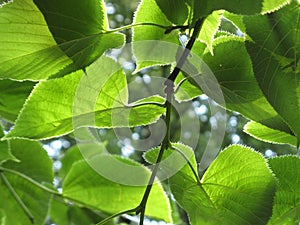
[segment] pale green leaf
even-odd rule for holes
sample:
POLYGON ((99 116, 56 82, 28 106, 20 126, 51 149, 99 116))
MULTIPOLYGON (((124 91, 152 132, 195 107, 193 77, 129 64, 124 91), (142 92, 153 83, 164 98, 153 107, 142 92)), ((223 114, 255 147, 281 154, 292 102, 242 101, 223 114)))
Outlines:
POLYGON ((244 21, 246 25, 248 35, 255 41, 247 43, 247 49, 253 62, 254 72, 257 80, 264 94, 268 100, 281 117, 285 120, 299 141, 300 141, 300 73, 299 69, 300 47, 299 37, 300 33, 300 10, 299 3, 294 0, 294 3, 270 15, 250 17, 245 17, 244 21))
MULTIPOLYGON (((141 165, 133 161, 119 157, 100 153, 99 155, 94 155, 92 159, 79 161, 72 166, 63 183, 63 195, 69 197, 94 208, 110 213, 115 213, 126 210, 132 209, 138 206, 143 196, 146 186, 139 186, 139 184, 146 184, 151 172, 141 165), (110 173, 113 178, 118 180, 118 182, 106 178, 107 174, 105 173, 110 173), (136 186, 130 185, 126 185, 127 182, 137 182, 136 186), (136 171, 133 174, 132 170, 136 171)), ((157 183, 153 185, 146 208, 146 215, 169 222, 171 222, 171 215, 169 201, 160 184, 157 183)))
MULTIPOLYGON (((117 47, 123 44, 125 38, 120 34, 103 34, 103 29, 107 27, 103 25, 103 21, 99 21, 97 26, 93 23, 89 23, 95 18, 89 17, 82 21, 84 25, 78 26, 78 21, 68 20, 66 18, 74 17, 74 14, 80 18, 84 17, 91 12, 91 4, 87 7, 69 7, 69 5, 65 5, 60 2, 52 6, 61 9, 55 16, 58 21, 48 26, 54 26, 61 31, 68 25, 74 28, 73 32, 66 32, 66 36, 60 36, 60 33, 54 34, 54 39, 49 29, 43 15, 31 0, 16 0, 12 3, 0 8, 0 30, 1 34, 0 39, 1 44, 0 49, 0 78, 12 78, 18 80, 30 79, 31 80, 39 80, 47 78, 54 75, 63 75, 85 66, 89 64, 102 54, 106 50, 112 47, 117 47), (69 9, 76 9, 81 11, 79 12, 66 10, 66 6, 69 9), (59 37, 64 38, 58 42, 59 37)), ((101 17, 101 11, 104 15, 103 9, 103 5, 94 2, 94 6, 99 5, 95 9, 101 17)), ((42 5, 42 0, 37 2, 42 5)))
MULTIPOLYGON (((34 217, 35 224, 43 225, 47 215, 51 195, 35 185, 29 179, 41 184, 46 183, 51 184, 53 180, 52 160, 48 157, 46 152, 39 143, 31 141, 21 140, 11 140, 11 151, 21 162, 15 162, 9 161, 1 165, 1 172, 6 178, 14 190, 31 213, 34 217), (6 170, 12 171, 10 173, 6 170), (23 178, 27 176, 27 179, 23 178)), ((28 225, 32 224, 28 217, 25 213, 12 194, 2 177, 0 180, 1 191, 0 196, 1 200, 0 209, 3 209, 6 213, 6 224, 24 225, 28 225)))
MULTIPOLYGON (((165 35, 166 28, 162 28, 172 26, 172 24, 162 12, 155 0, 143 0, 139 5, 135 15, 133 24, 146 23, 152 23, 157 24, 164 27, 159 27, 151 25, 138 26, 134 27, 133 32, 133 48, 134 54, 137 60, 137 66, 136 71, 155 65, 165 65, 173 62, 176 60, 174 52, 165 46, 158 40, 178 44, 178 31, 173 31, 165 35), (168 52, 162 51, 162 49, 168 49, 168 51, 171 51, 169 55, 168 52), (150 40, 153 40, 153 42, 146 42, 150 40), (163 60, 160 59, 164 56, 163 60)), ((175 51, 176 54, 176 48, 175 51)))
POLYGON ((76 128, 85 126, 99 127, 104 128, 145 125, 155 122, 164 112, 164 99, 158 96, 154 96, 144 99, 142 102, 128 103, 128 98, 126 78, 124 73, 118 64, 109 58, 103 56, 86 69, 86 76, 82 71, 78 71, 62 78, 55 79, 39 83, 35 88, 23 109, 19 117, 13 130, 8 133, 6 137, 23 137, 33 139, 43 139, 58 136, 72 132, 76 128))
POLYGON ((285 132, 273 129, 272 129, 254 121, 249 121, 244 127, 244 132, 254 137, 259 140, 261 140, 267 142, 279 144, 289 144, 293 146, 297 146, 297 138, 294 136, 285 132))
POLYGON ((34 84, 35 83, 27 81, 25 82, 18 82, 10 80, 0 80, 0 117, 1 117, 9 121, 14 122, 16 119, 26 100, 30 93, 33 88, 34 84))
POLYGON ((295 156, 283 156, 285 157, 272 158, 268 161, 279 182, 279 186, 277 191, 275 197, 273 205, 273 213, 268 225, 288 224, 286 225, 298 224, 300 220, 300 182, 299 178, 300 164, 300 159, 295 156))
POLYGON ((213 43, 215 36, 216 33, 219 28, 224 12, 223 10, 219 10, 221 11, 216 11, 214 12, 210 15, 206 17, 204 21, 198 37, 199 40, 207 45, 208 48, 212 55, 213 55, 213 43))

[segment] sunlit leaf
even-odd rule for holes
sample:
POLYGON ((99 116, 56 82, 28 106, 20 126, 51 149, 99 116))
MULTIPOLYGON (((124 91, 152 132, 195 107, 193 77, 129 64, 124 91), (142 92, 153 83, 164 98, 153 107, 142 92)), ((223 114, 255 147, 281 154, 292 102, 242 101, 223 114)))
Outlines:
POLYGON ((100 127, 105 128, 135 126, 149 124, 155 122, 163 114, 165 110, 163 106, 164 99, 158 96, 153 96, 134 103, 128 103, 128 98, 126 78, 124 73, 118 64, 111 59, 103 56, 93 64, 87 68, 85 76, 81 70, 64 77, 39 83, 34 90, 24 107, 19 117, 13 130, 8 133, 6 137, 24 137, 32 139, 44 139, 70 133, 76 128, 84 126, 100 127))
MULTIPOLYGON (((135 14, 134 20, 133 24, 146 23, 152 23, 157 24, 163 26, 163 27, 159 27, 151 25, 138 26, 134 27, 133 32, 133 46, 134 54, 137 59, 137 66, 136 71, 155 65, 163 65, 168 64, 176 60, 174 52, 160 42, 157 41, 163 41, 178 44, 178 31, 173 31, 165 35, 166 28, 162 28, 167 27, 173 25, 162 12, 155 0, 145 0, 140 3, 135 14), (146 42, 150 40, 154 40, 151 42, 146 42), (167 50, 172 52, 168 54, 167 50), (160 58, 163 57, 163 60, 160 58)), ((175 51, 176 54, 176 48, 175 51)))
MULTIPOLYGON (((48 211, 48 207, 51 196, 48 192, 46 192, 28 180, 30 179, 41 184, 46 183, 51 184, 53 179, 52 160, 48 157, 46 152, 39 143, 25 140, 11 140, 11 151, 21 162, 15 162, 9 161, 3 164, 1 173, 4 175, 14 190, 31 213, 34 217, 35 224, 43 225, 48 211), (5 169, 13 171, 8 173, 5 169), (29 178, 25 180, 24 176, 29 178)), ((4 210, 6 214, 6 224, 27 225, 32 224, 31 222, 13 196, 7 185, 4 181, 2 176, 0 180, 1 191, 0 196, 1 200, 0 209, 4 210)))
MULTIPOLYGON (((197 171, 196 163, 191 149, 181 144, 176 144, 175 146, 189 159, 190 167, 186 161, 179 153, 174 150, 169 149, 165 152, 167 156, 163 157, 163 162, 175 153, 179 158, 175 157, 162 168, 164 169, 173 167, 169 165, 177 165, 181 156, 181 163, 185 162, 183 167, 173 176, 169 180, 172 193, 181 207, 187 211, 191 224, 223 224, 227 225, 234 224, 266 224, 271 214, 271 209, 272 201, 275 190, 275 179, 262 156, 249 148, 237 145, 233 145, 222 151, 208 169, 201 180, 201 184, 198 183, 192 170, 197 171)), ((155 157, 158 151, 156 150, 145 153, 145 158, 152 163, 155 162, 155 157)))
POLYGON ((277 191, 275 197, 273 205, 273 213, 268 225, 287 224, 298 224, 300 220, 300 182, 299 178, 300 164, 300 159, 295 156, 286 156, 282 157, 272 158, 268 161, 279 182, 279 186, 277 191))
MULTIPOLYGON (((107 155, 100 152, 89 159, 79 161, 72 166, 63 183, 63 195, 90 206, 91 207, 110 213, 115 213, 137 207, 141 200, 145 190, 146 186, 139 186, 139 184, 146 183, 150 176, 150 171, 141 165, 131 160, 122 158, 118 156, 107 155), (111 173, 114 180, 108 179, 106 173, 111 173), (136 182, 136 186, 130 185, 126 185, 127 182, 136 182), (137 171, 134 174, 131 170, 137 171), (119 179, 119 183, 115 181, 119 179), (93 199, 89 197, 93 195, 93 199), (117 164, 120 166, 115 166, 117 164)), ((170 213, 170 207, 168 199, 163 190, 160 184, 154 184, 146 208, 146 215, 171 222, 170 213)))
POLYGON ((256 138, 257 139, 267 142, 281 144, 289 144, 295 146, 297 146, 297 138, 294 136, 290 134, 278 130, 272 129, 254 121, 252 121, 247 123, 244 127, 244 132, 256 138))
MULTIPOLYGON (((67 32, 70 38, 62 37, 66 39, 57 42, 58 37, 54 35, 54 39, 49 29, 43 15, 31 0, 17 0, 0 8, 0 30, 1 34, 0 39, 1 44, 0 49, 0 78, 11 78, 19 80, 29 79, 30 80, 39 80, 47 78, 53 75, 63 75, 89 64, 99 56, 106 50, 112 47, 117 47, 123 44, 123 36, 120 34, 101 34, 104 28, 103 21, 98 21, 98 27, 91 23, 91 25, 85 25, 86 29, 93 27, 89 33, 79 30, 85 26, 78 26, 78 20, 74 25, 74 19, 72 24, 65 18, 72 15, 67 16, 62 20, 63 15, 58 13, 54 18, 58 19, 56 24, 52 24, 58 29, 62 28, 66 25, 70 25, 77 28, 77 38, 71 35, 73 32, 67 32)), ((66 6, 70 9, 81 9, 79 14, 83 17, 90 12, 90 8, 83 7, 70 7, 61 3, 57 4, 50 3, 64 10, 66 6)), ((82 24, 89 24, 89 20, 85 20, 82 24)), ((43 1, 38 1, 40 5, 43 1)), ((101 6, 98 1, 99 8, 101 6)), ((101 14, 101 10, 97 13, 101 14)))
POLYGON ((299 3, 294 0, 294 3, 273 14, 269 15, 252 17, 245 17, 244 20, 247 28, 247 32, 254 42, 247 43, 247 49, 251 56, 252 61, 256 78, 264 94, 268 100, 281 117, 285 120, 299 141, 300 141, 300 72, 299 68, 300 48, 299 36, 300 34, 300 10, 299 3))

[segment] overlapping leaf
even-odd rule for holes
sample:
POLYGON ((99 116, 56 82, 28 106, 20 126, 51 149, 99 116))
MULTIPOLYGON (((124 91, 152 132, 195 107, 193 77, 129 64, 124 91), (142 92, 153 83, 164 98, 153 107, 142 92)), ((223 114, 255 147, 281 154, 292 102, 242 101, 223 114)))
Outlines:
MULTIPOLYGON (((98 154, 93 154, 93 157, 88 157, 83 160, 75 161, 72 166, 63 183, 63 195, 71 198, 94 208, 110 213, 115 213, 126 210, 132 209, 138 206, 144 193, 146 186, 141 186, 138 184, 147 184, 151 172, 141 165, 131 160, 122 158, 118 156, 103 154, 104 147, 100 146, 98 154), (136 181, 136 186, 132 185, 126 185, 127 182, 133 182, 136 181), (111 173, 111 178, 115 180, 110 180, 107 173, 111 173), (132 170, 136 171, 135 173, 129 172, 132 170), (117 178, 121 182, 115 182, 117 178), (93 199, 89 197, 93 195, 93 199)), ((146 207, 146 215, 171 222, 171 215, 169 201, 163 190, 161 185, 159 183, 154 184, 146 207)), ((82 151, 90 149, 80 145, 79 148, 83 147, 82 151)), ((77 154, 81 154, 78 150, 77 148, 77 154)), ((73 151, 72 158, 74 158, 74 153, 73 151)))
POLYGON ((247 44, 247 49, 250 54, 253 64, 255 76, 264 94, 268 100, 276 110, 288 124, 299 142, 300 138, 300 74, 299 69, 300 47, 299 34, 300 36, 300 7, 299 2, 294 1, 294 3, 273 14, 269 15, 243 18, 247 28, 247 32, 254 41, 247 44))
POLYGON ((144 23, 148 23, 157 24, 163 27, 159 27, 152 25, 136 26, 133 30, 133 46, 134 54, 137 59, 137 66, 136 71, 155 65, 163 65, 171 63, 175 61, 176 47, 174 50, 174 44, 172 49, 167 43, 163 45, 162 41, 167 42, 174 43, 178 44, 178 31, 173 31, 165 35, 166 28, 172 26, 172 24, 162 12, 155 0, 145 0, 140 3, 135 14, 134 20, 134 24, 144 23))
POLYGON ((268 225, 287 224, 295 224, 299 223, 300 219, 300 182, 299 178, 300 164, 300 158, 293 156, 285 156, 283 157, 273 158, 268 161, 279 182, 279 186, 275 196, 273 207, 273 213, 268 225))
POLYGON ((244 127, 244 132, 260 140, 272 143, 283 144, 289 144, 293 146, 297 146, 297 138, 294 136, 285 132, 273 129, 272 129, 254 121, 249 121, 244 127))
POLYGON ((30 93, 33 88, 34 84, 35 83, 27 81, 25 82, 18 82, 10 80, 0 80, 0 117, 9 121, 14 122, 16 119, 26 100, 30 93))
POLYGON ((32 139, 43 139, 61 135, 68 133, 79 127, 85 126, 102 127, 109 128, 114 127, 135 126, 149 124, 155 122, 164 112, 164 99, 158 96, 154 96, 129 104, 126 81, 125 75, 119 65, 111 59, 103 56, 86 70, 87 76, 82 71, 78 71, 62 78, 47 81, 39 83, 34 90, 25 105, 19 117, 13 130, 8 133, 6 137, 24 137, 32 139))
MULTIPOLYGON (((8 160, 13 160, 17 161, 17 160, 12 154, 10 150, 10 148, 9 141, 5 140, 1 141, 0 142, 0 165, 4 162, 8 160)), ((4 132, 2 127, 0 124, 0 139, 4 136, 4 132)))
MULTIPOLYGON (((103 4, 97 1, 90 2, 82 7, 71 7, 67 4, 58 3, 45 6, 43 1, 36 1, 40 6, 44 6, 43 10, 47 11, 49 6, 49 13, 53 16, 50 10, 57 10, 55 23, 46 23, 43 15, 31 0, 17 0, 0 8, 0 30, 1 34, 0 39, 1 44, 0 49, 0 78, 11 78, 19 80, 29 79, 32 80, 38 80, 47 78, 53 75, 62 75, 83 67, 89 64, 98 57, 106 50, 112 47, 117 47, 123 44, 123 36, 120 34, 101 34, 107 27, 104 21, 104 13, 103 4), (52 34, 49 30, 48 26, 56 31, 52 34), (59 30, 66 35, 63 35, 55 30, 59 30), (100 16, 93 17, 97 12, 100 16), (89 17, 91 10, 94 13, 89 17), (81 18, 86 18, 84 20, 77 21, 81 18), (71 8, 77 10, 70 10, 71 8)), ((82 3, 87 3, 78 0, 77 4, 82 3)), ((46 14, 46 21, 50 18, 46 14)))
POLYGON ((37 224, 43 225, 48 211, 48 207, 51 195, 35 185, 31 182, 37 182, 41 184, 46 183, 51 184, 53 180, 52 162, 45 151, 39 143, 30 141, 20 140, 11 140, 11 148, 12 152, 21 162, 15 162, 9 161, 1 165, 1 180, 0 178, 1 191, 0 196, 1 200, 0 209, 4 209, 6 216, 6 224, 27 225, 33 224, 32 223, 29 218, 13 196, 11 188, 12 188, 32 215, 36 225, 37 224), (10 189, 8 185, 11 185, 10 189))
MULTIPOLYGON (((205 173, 200 183, 198 183, 190 167, 186 165, 176 174, 169 180, 171 190, 178 203, 187 211, 191 224, 199 225, 202 224, 240 224, 266 224, 271 214, 271 209, 272 201, 275 190, 275 179, 268 167, 266 162, 261 155, 246 147, 235 145, 229 147, 222 152, 218 156, 205 173)), ((177 144, 177 146, 184 154, 188 156, 188 148, 177 144)), ((195 160, 190 158, 191 165, 195 171, 197 170, 195 160)), ((148 152, 145 157, 149 160, 148 152)))
POLYGON ((208 15, 213 11, 215 10, 224 9, 228 11, 233 13, 246 15, 263 14, 267 13, 272 12, 281 8, 285 5, 290 3, 292 1, 290 0, 276 0, 278 1, 270 0, 246 0, 242 1, 236 0, 229 1, 223 0, 214 0, 208 1, 204 0, 200 0, 198 1, 194 1, 194 17, 199 18, 204 17, 208 15))

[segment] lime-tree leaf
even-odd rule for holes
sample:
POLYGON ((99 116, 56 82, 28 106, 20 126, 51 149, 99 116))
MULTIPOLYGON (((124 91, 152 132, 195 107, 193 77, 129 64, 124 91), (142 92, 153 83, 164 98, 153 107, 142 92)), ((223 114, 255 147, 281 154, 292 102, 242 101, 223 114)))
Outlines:
POLYGON ((273 205, 273 213, 268 225, 287 224, 298 224, 300 220, 300 182, 299 178, 300 164, 300 159, 295 156, 285 156, 283 157, 278 157, 269 159, 269 163, 279 182, 279 186, 277 191, 275 197, 273 205))
POLYGON ((189 12, 188 5, 186 1, 187 0, 155 0, 156 3, 164 14, 165 14, 169 21, 170 21, 174 24, 183 25, 186 21, 188 17, 189 12))
POLYGON ((33 88, 34 84, 35 83, 27 81, 25 82, 18 82, 10 80, 0 80, 0 117, 9 121, 14 122, 16 119, 26 100, 30 93, 33 88))
MULTIPOLYGON (((151 172, 141 165, 133 161, 116 156, 104 154, 101 153, 89 159, 79 161, 73 164, 63 183, 63 195, 94 208, 109 213, 115 213, 126 210, 132 209, 138 206, 143 196, 146 186, 139 186, 142 184, 147 184, 151 172), (107 179, 107 173, 111 173, 111 177, 116 180, 107 179), (127 184, 127 182, 133 182, 131 185, 127 184), (136 182, 136 186, 134 186, 134 182, 136 182), (89 197, 93 195, 93 199, 89 197), (131 170, 135 171, 133 174, 131 170)), ((155 183, 152 188, 146 208, 146 215, 169 222, 171 222, 171 215, 169 201, 162 187, 159 183, 155 183)))
MULTIPOLYGON (((167 156, 163 160, 163 162, 171 156, 176 155, 181 158, 181 162, 185 161, 184 165, 174 176, 170 177, 169 182, 172 193, 181 207, 187 211, 191 224, 199 225, 202 224, 223 224, 227 225, 236 224, 266 224, 271 214, 271 207, 276 185, 275 179, 267 165, 265 159, 258 153, 246 147, 238 145, 233 145, 222 151, 208 169, 199 183, 192 170, 197 171, 196 161, 190 148, 181 144, 176 144, 176 148, 178 149, 189 159, 190 165, 188 165, 181 155, 177 152, 169 149, 165 152, 167 156)), ((145 157, 151 163, 155 162, 155 156, 158 150, 146 152, 145 157)), ((179 158, 173 156, 173 165, 177 165, 179 158)), ((172 165, 170 162, 165 165, 172 165)), ((172 168, 165 166, 164 168, 172 168)))
MULTIPOLYGON (((124 43, 122 34, 100 34, 104 30, 99 28, 102 24, 102 22, 97 26, 98 32, 91 33, 81 32, 78 30, 80 38, 74 39, 68 39, 64 42, 58 42, 52 35, 42 14, 36 6, 31 0, 14 0, 13 2, 0 8, 0 30, 1 34, 0 39, 1 44, 0 49, 0 78, 10 78, 18 80, 22 80, 26 79, 33 80, 41 80, 57 74, 63 75, 89 63, 103 53, 107 49, 113 47, 117 47, 124 43), (90 50, 94 48, 94 51, 90 50)), ((70 16, 61 11, 57 14, 61 16, 58 22, 62 22, 61 18, 70 16)), ((62 7, 67 5, 60 3, 54 4, 62 7)), ((79 21, 73 22, 73 26, 77 27, 79 21)), ((52 24, 57 26, 62 29, 64 25, 52 24)), ((67 7, 78 9, 78 7, 71 7, 67 7)), ((84 6, 81 10, 87 9, 84 6)), ((70 21, 65 19, 66 23, 70 21)), ((90 27, 87 23, 86 27, 90 27)))
POLYGON ((34 217, 35 224, 43 225, 47 215, 49 203, 51 198, 51 194, 42 189, 32 182, 36 182, 43 186, 43 183, 51 184, 53 180, 52 160, 48 157, 46 152, 38 142, 23 140, 10 140, 12 154, 13 154, 21 161, 17 162, 8 161, 1 165, 1 177, 0 181, 1 191, 0 196, 1 200, 0 209, 4 210, 6 214, 6 224, 27 225, 32 224, 29 218, 16 200, 12 193, 12 191, 8 186, 4 179, 8 181, 11 187, 34 217))
POLYGON ((202 42, 206 44, 212 55, 213 55, 213 46, 212 46, 215 36, 215 35, 218 30, 221 23, 221 19, 223 18, 224 10, 220 10, 214 12, 210 15, 207 16, 204 21, 198 37, 198 39, 202 42))
POLYGON ((297 138, 294 136, 288 133, 270 128, 263 125, 254 121, 249 121, 244 127, 244 132, 245 132, 250 135, 257 139, 267 142, 279 144, 289 144, 293 146, 297 146, 297 138))
MULTIPOLYGON (((4 140, 0 141, 0 165, 4 162, 8 160, 11 160, 18 161, 12 154, 10 150, 10 148, 9 141, 7 140, 4 140)), ((0 139, 4 136, 4 132, 2 127, 0 124, 0 139)))
POLYGON ((294 1, 294 3, 270 15, 250 17, 245 17, 244 21, 246 25, 248 35, 255 41, 247 43, 247 49, 251 57, 256 78, 265 96, 278 113, 287 123, 300 142, 300 72, 299 68, 300 48, 300 43, 299 39, 300 31, 300 7, 299 2, 294 1))
POLYGON ((71 58, 75 65, 76 69, 83 68, 87 66, 97 59, 105 50, 114 47, 120 47, 124 44, 124 39, 123 35, 115 33, 107 34, 102 33, 108 30, 108 21, 107 21, 105 8, 103 0, 91 0, 87 1, 75 0, 66 0, 62 1, 58 0, 54 0, 50 2, 46 0, 34 0, 35 4, 39 7, 44 16, 48 26, 54 38, 59 45, 60 49, 71 58), (70 7, 70 5, 74 5, 77 7, 70 7))
POLYGON ((208 15, 214 11, 214 10, 218 10, 223 9, 233 13, 245 15, 264 14, 272 12, 277 10, 290 3, 291 0, 249 0, 239 1, 241 0, 233 0, 229 1, 223 0, 213 0, 209 1, 203 0, 194 1, 194 19, 204 17, 208 15))
MULTIPOLYGON (((214 52, 213 57, 208 50, 202 52, 194 52, 197 54, 202 54, 201 56, 204 62, 203 66, 206 66, 210 69, 204 71, 197 79, 197 83, 200 84, 203 92, 220 104, 231 110, 237 111, 246 117, 261 123, 265 125, 282 131, 291 132, 289 128, 269 103, 260 89, 253 73, 251 60, 246 50, 243 39, 232 37, 221 37, 216 39, 213 46, 214 52), (218 82, 223 93, 220 93, 216 90, 216 85, 212 86, 211 82, 218 82), (212 74, 217 79, 215 80, 211 79, 212 74), (226 105, 224 105, 223 98, 225 101, 226 105)), ((197 62, 193 62, 195 65, 197 62)))
MULTIPOLYGON (((137 66, 136 71, 140 71, 141 69, 155 65, 164 65, 172 63, 176 60, 174 52, 160 42, 159 41, 169 42, 178 44, 178 31, 175 30, 165 35, 166 27, 172 26, 172 24, 162 12, 155 0, 143 0, 139 5, 135 13, 134 20, 133 24, 146 23, 151 23, 156 24, 162 26, 162 27, 151 25, 137 26, 133 28, 133 49, 137 62, 137 66), (163 60, 161 60, 160 55, 164 56, 163 60), (166 52, 166 48, 170 53, 166 52)), ((176 54, 176 48, 175 51, 176 54)))
POLYGON ((69 133, 76 128, 84 126, 100 127, 105 128, 135 126, 149 124, 155 122, 163 114, 165 110, 163 106, 164 99, 156 95, 134 103, 128 103, 128 98, 126 78, 122 68, 112 59, 103 56, 86 69, 86 76, 82 71, 78 71, 62 78, 41 82, 36 86, 16 122, 14 129, 9 132, 5 137, 23 137, 33 139, 43 139, 58 136, 69 133))

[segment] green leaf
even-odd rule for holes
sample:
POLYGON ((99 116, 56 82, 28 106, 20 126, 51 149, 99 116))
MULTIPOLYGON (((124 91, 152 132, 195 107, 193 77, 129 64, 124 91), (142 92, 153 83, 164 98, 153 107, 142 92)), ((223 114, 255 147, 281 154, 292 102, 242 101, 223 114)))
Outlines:
POLYGON ((86 76, 82 71, 78 71, 62 78, 41 82, 36 86, 16 122, 15 128, 6 135, 7 138, 16 137, 23 137, 33 139, 43 139, 58 136, 72 132, 76 128, 85 126, 89 126, 105 128, 134 126, 149 124, 155 122, 164 112, 164 99, 158 96, 154 96, 144 99, 142 102, 128 103, 128 94, 125 74, 117 63, 111 59, 103 56, 86 69, 86 76))
POLYGON ((156 4, 160 7, 161 11, 167 16, 168 20, 175 24, 182 25, 185 23, 188 17, 189 10, 187 5, 186 0, 155 0, 156 4))
POLYGON ((206 17, 204 21, 198 37, 198 39, 202 42, 206 44, 212 55, 213 55, 213 43, 215 36, 216 33, 219 28, 224 12, 223 10, 219 10, 221 11, 216 11, 214 12, 210 15, 206 17))
POLYGON ((10 80, 0 80, 0 117, 1 117, 9 121, 14 122, 16 119, 26 100, 30 93, 33 88, 34 84, 35 83, 27 81, 25 82, 18 82, 10 80))
POLYGON ((211 84, 208 82, 217 82, 212 80, 210 72, 204 71, 204 74, 198 78, 198 83, 202 84, 201 88, 203 92, 220 104, 224 105, 222 97, 224 97, 226 108, 235 111, 237 111, 246 117, 256 121, 272 128, 288 132, 291 132, 289 128, 269 103, 260 89, 253 73, 251 60, 245 48, 244 41, 239 38, 231 37, 221 37, 214 41, 214 56, 212 56, 208 50, 204 51, 202 58, 212 72, 221 87, 222 93, 220 93, 213 88, 210 88, 211 84))
POLYGON ((157 42, 160 40, 166 42, 174 43, 178 44, 178 31, 175 30, 165 35, 166 28, 162 28, 165 27, 169 27, 173 25, 162 12, 155 0, 143 0, 138 7, 137 12, 136 10, 133 24, 146 23, 150 23, 157 24, 163 27, 152 26, 148 25, 141 26, 137 26, 133 28, 133 48, 134 54, 137 60, 137 65, 136 72, 141 70, 141 69, 155 65, 164 65, 172 63, 176 60, 175 56, 176 48, 174 52, 167 47, 161 42, 157 42), (165 51, 163 55, 161 50, 167 48, 170 54, 166 53, 165 51), (151 42, 148 40, 154 40, 151 42))
POLYGON ((293 146, 297 146, 297 138, 294 136, 290 134, 278 130, 272 129, 254 121, 252 121, 247 123, 244 127, 244 132, 245 132, 250 135, 257 139, 267 142, 279 144, 289 144, 293 146))
POLYGON ((299 141, 300 141, 300 72, 299 68, 300 48, 300 43, 298 39, 300 32, 299 22, 300 16, 300 10, 299 3, 294 0, 294 3, 277 12, 270 15, 250 17, 245 17, 244 21, 246 25, 248 34, 254 41, 247 44, 247 49, 253 62, 255 76, 264 94, 268 100, 281 117, 285 120, 299 141))
POLYGON ((264 14, 272 12, 277 10, 290 3, 291 0, 250 0, 239 1, 241 0, 233 0, 229 1, 223 0, 212 0, 208 1, 204 0, 195 1, 194 10, 194 18, 200 18, 209 15, 212 11, 217 10, 223 9, 233 13, 247 15, 260 14, 264 14))
POLYGON ((182 208, 186 210, 189 216, 191 224, 223 224, 227 225, 236 224, 240 225, 247 224, 266 224, 271 214, 271 207, 276 185, 275 179, 267 165, 265 159, 258 153, 249 148, 238 145, 232 145, 221 152, 205 173, 201 180, 201 185, 191 178, 185 172, 181 171, 170 179, 171 190, 175 198, 182 208))
POLYGON ((269 159, 269 163, 279 182, 279 186, 277 191, 275 197, 273 205, 273 213, 268 225, 287 224, 298 224, 300 220, 300 182, 299 178, 300 164, 300 159, 295 156, 285 156, 283 157, 278 157, 269 159))
MULTIPOLYGON (((10 160, 18 161, 18 159, 13 156, 10 149, 9 141, 7 140, 2 140, 4 141, 0 141, 0 165, 5 162, 5 161, 10 160)), ((4 135, 4 134, 2 126, 0 124, 0 140, 4 135)))
POLYGON ((48 26, 54 38, 63 52, 67 54, 73 61, 76 69, 81 69, 87 66, 97 59, 105 50, 114 47, 121 47, 124 42, 124 37, 120 34, 104 34, 102 33, 108 30, 108 21, 107 21, 105 8, 103 0, 91 0, 87 1, 75 0, 66 0, 62 1, 58 0, 54 0, 50 2, 46 0, 34 0, 35 4, 39 7, 44 16, 48 26), (76 7, 70 7, 70 5, 74 5, 76 7))
POLYGON ((0 209, 4 210, 6 214, 6 224, 26 225, 32 224, 28 217, 24 212, 24 211, 13 196, 11 191, 4 181, 3 176, 4 175, 11 186, 34 217, 35 224, 43 225, 47 215, 49 202, 50 202, 51 194, 36 186, 33 182, 36 182, 41 184, 46 183, 51 184, 53 180, 52 161, 47 155, 46 151, 42 148, 40 144, 36 142, 24 140, 10 140, 12 153, 21 161, 19 163, 10 161, 4 163, 1 167, 1 172, 2 176, 0 180, 1 191, 0 195, 1 201, 0 209))
MULTIPOLYGON (((85 66, 94 60, 106 50, 112 47, 117 47, 123 44, 125 38, 120 34, 103 34, 103 27, 96 26, 93 31, 98 28, 98 32, 91 33, 83 32, 79 39, 65 39, 65 43, 61 41, 56 43, 58 36, 53 37, 42 14, 31 0, 16 0, 12 3, 0 8, 0 30, 1 34, 0 39, 1 44, 0 49, 4 54, 0 55, 0 78, 10 78, 18 80, 30 79, 31 80, 39 80, 47 78, 54 75, 63 75, 75 70, 79 67, 85 66)), ((56 14, 55 18, 59 19, 55 25, 58 29, 63 27, 67 24, 57 24, 63 22, 61 18, 70 16, 60 9, 61 17, 56 14)), ((78 26, 78 21, 71 23, 66 23, 74 27, 83 28, 78 26)), ((78 9, 82 12, 86 7, 81 8, 68 6, 68 8, 78 9)), ((54 5, 58 7, 67 6, 60 2, 54 5)), ((82 16, 86 15, 87 11, 85 11, 85 14, 79 13, 82 16)), ((65 23, 71 21, 64 19, 65 23)), ((67 33, 71 36, 71 31, 67 33)), ((66 38, 64 35, 62 38, 66 38)))
MULTIPOLYGON (((143 196, 146 186, 139 186, 139 184, 147 183, 151 173, 143 166, 133 161, 119 157, 100 153, 89 159, 79 161, 72 166, 63 183, 63 195, 94 208, 113 214, 122 211, 132 209, 138 206, 143 196), (118 182, 113 181, 106 178, 106 173, 110 173, 118 182), (127 182, 132 182, 138 186, 126 185, 127 182), (90 167, 92 164, 93 168, 90 167)), ((171 222, 170 207, 168 199, 159 183, 154 184, 147 204, 146 215, 171 222)))

